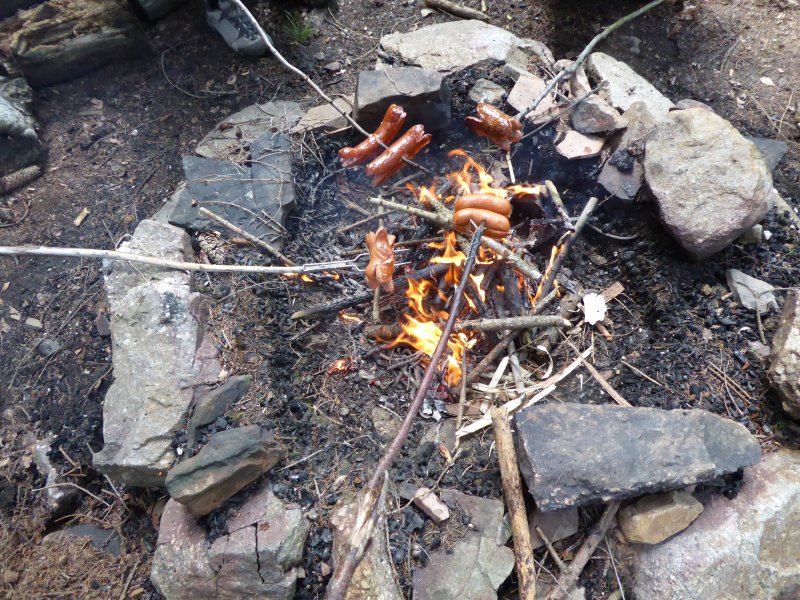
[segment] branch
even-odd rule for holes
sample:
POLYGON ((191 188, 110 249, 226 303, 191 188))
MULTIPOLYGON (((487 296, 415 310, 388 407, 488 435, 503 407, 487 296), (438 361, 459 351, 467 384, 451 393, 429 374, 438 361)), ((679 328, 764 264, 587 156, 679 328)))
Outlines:
MULTIPOLYGON (((334 102, 309 76, 286 60, 273 45, 271 39, 266 33, 258 21, 244 4, 241 0, 231 0, 236 6, 240 8, 249 19, 272 55, 287 69, 301 78, 324 100, 352 126, 357 131, 365 137, 369 137, 372 135, 365 130, 346 112, 337 106, 334 102)), ((415 167, 432 176, 433 174, 430 170, 415 162, 404 157, 402 160, 409 165, 415 167)), ((389 147, 379 140, 380 145, 385 149, 389 147)))
POLYGON ((481 11, 463 6, 449 0, 425 0, 425 6, 432 8, 437 9, 455 16, 467 19, 473 19, 487 21, 488 19, 488 15, 481 11))
POLYGON ((654 0, 630 14, 621 18, 606 28, 591 40, 581 53, 569 67, 563 69, 553 78, 539 95, 534 100, 530 105, 516 115, 517 120, 522 120, 527 114, 536 109, 543 99, 555 88, 559 81, 573 74, 587 58, 597 44, 625 24, 661 4, 665 0, 654 0))
POLYGON ((520 478, 520 474, 514 448, 508 413, 500 407, 492 407, 491 414, 504 494, 511 521, 519 587, 519 600, 536 600, 536 575, 530 533, 520 478))
POLYGON ((273 274, 299 274, 331 270, 330 266, 312 264, 287 267, 236 265, 211 265, 169 260, 155 257, 123 252, 107 250, 35 246, 0 246, 0 256, 54 256, 76 258, 91 258, 107 260, 117 260, 158 266, 168 269, 190 271, 215 272, 235 272, 273 274))
MULTIPOLYGON (((455 323, 465 288, 469 280, 469 275, 475 263, 478 249, 485 224, 483 222, 474 233, 460 283, 454 294, 449 315, 418 389, 398 432, 378 465, 367 486, 366 493, 367 497, 377 498, 387 472, 399 454, 420 409, 434 377, 438 370, 439 363, 448 345, 455 323)), ((346 556, 328 586, 324 600, 343 600, 352 577, 363 556, 363 548, 359 548, 358 541, 351 538, 346 556)), ((375 510, 376 502, 362 504, 364 510, 356 519, 356 524, 363 524, 363 528, 354 530, 359 538, 371 536, 371 526, 376 521, 364 512, 375 510)))
POLYGON ((524 315, 505 318, 465 320, 459 324, 458 330, 498 331, 527 329, 535 327, 567 327, 572 324, 560 316, 550 316, 524 315))

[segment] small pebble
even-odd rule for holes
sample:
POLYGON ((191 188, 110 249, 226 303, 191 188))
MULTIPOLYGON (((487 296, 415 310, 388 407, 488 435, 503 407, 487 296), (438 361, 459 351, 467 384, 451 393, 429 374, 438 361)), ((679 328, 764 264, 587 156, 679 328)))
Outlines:
POLYGON ((320 564, 320 572, 323 577, 328 577, 331 573, 331 568, 328 564, 324 562, 320 564))
POLYGON ((31 329, 37 330, 37 331, 42 329, 43 325, 41 321, 37 319, 33 318, 27 318, 24 323, 25 326, 31 329))
POLYGON ((37 345, 36 349, 39 354, 45 357, 49 357, 57 352, 61 349, 60 343, 54 340, 44 339, 37 345))
POLYGON ((333 72, 337 72, 342 69, 341 68, 341 64, 339 61, 335 61, 324 65, 324 67, 323 68, 328 71, 333 72))

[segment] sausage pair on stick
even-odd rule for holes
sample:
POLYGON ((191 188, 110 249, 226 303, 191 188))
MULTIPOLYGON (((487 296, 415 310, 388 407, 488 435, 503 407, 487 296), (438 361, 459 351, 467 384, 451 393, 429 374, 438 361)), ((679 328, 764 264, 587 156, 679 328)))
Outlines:
POLYGON ((402 168, 405 159, 411 159, 429 143, 432 136, 425 133, 423 125, 416 125, 412 127, 381 154, 384 145, 389 145, 399 132, 406 120, 406 114, 402 107, 393 104, 387 110, 381 123, 375 132, 357 146, 344 148, 338 152, 344 167, 358 166, 371 160, 366 169, 366 173, 373 177, 373 185, 380 185, 402 168))
POLYGON ((454 205, 453 228, 459 233, 472 233, 480 223, 485 222, 487 226, 482 235, 495 239, 501 239, 507 236, 511 228, 509 218, 512 211, 511 203, 506 198, 485 192, 465 195, 459 198, 454 205))

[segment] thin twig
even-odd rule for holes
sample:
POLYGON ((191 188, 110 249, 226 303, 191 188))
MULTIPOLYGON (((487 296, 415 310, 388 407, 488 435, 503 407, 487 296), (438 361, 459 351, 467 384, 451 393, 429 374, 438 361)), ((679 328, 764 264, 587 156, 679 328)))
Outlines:
POLYGON ((523 315, 514 317, 491 319, 479 319, 462 321, 459 325, 458 330, 501 331, 513 329, 528 329, 534 327, 548 327, 552 326, 561 327, 569 327, 571 323, 560 316, 523 315))
POLYGON ((389 215, 398 211, 390 210, 383 213, 374 214, 364 218, 340 229, 339 229, 338 233, 343 234, 355 229, 372 221, 389 215))
POLYGON ((386 474, 400 452, 426 396, 448 344, 451 336, 470 273, 476 261, 477 252, 485 224, 481 223, 475 231, 467 258, 463 270, 462 278, 455 291, 447 321, 421 381, 418 390, 394 439, 376 468, 366 487, 365 501, 356 520, 357 526, 348 544, 349 548, 342 563, 338 567, 326 591, 325 600, 343 600, 354 572, 363 557, 363 550, 354 538, 369 539, 375 522, 369 515, 374 514, 378 499, 378 490, 385 486, 386 474))
POLYGON ((589 372, 605 391, 621 406, 631 407, 631 404, 614 389, 592 364, 585 360, 584 361, 584 365, 589 372))
POLYGON ((600 33, 594 37, 570 66, 563 69, 547 84, 544 89, 534 100, 530 105, 516 115, 516 119, 520 120, 526 115, 536 109, 543 99, 555 88, 559 81, 573 74, 587 58, 597 44, 625 24, 661 4, 664 0, 653 0, 653 1, 633 12, 621 18, 607 27, 600 33))
POLYGON ((124 600, 125 597, 130 586, 135 573, 143 559, 145 555, 144 553, 140 554, 127 579, 121 594, 118 600, 124 600))
POLYGON ((558 554, 550 541, 546 535, 543 531, 539 526, 535 526, 535 530, 544 543, 554 561, 562 573, 566 569, 566 565, 558 554))
POLYGON ((466 19, 473 19, 485 21, 488 20, 488 15, 481 11, 463 6, 449 0, 425 0, 425 5, 428 7, 440 10, 449 14, 466 19))
POLYGON ((665 385, 654 379, 643 372, 626 361, 622 360, 621 359, 620 363, 627 367, 635 373, 654 384, 665 389, 667 389, 665 385))
POLYGON ((296 264, 278 250, 275 247, 233 224, 222 217, 210 211, 204 207, 199 207, 198 211, 203 215, 222 225, 231 231, 239 235, 268 252, 283 262, 286 266, 296 266, 296 264))
MULTIPOLYGON (((469 382, 467 371, 467 357, 468 353, 466 347, 462 353, 461 376, 459 400, 459 405, 456 424, 456 430, 460 429, 462 425, 467 396, 467 386, 469 382)), ((460 438, 456 438, 455 443, 454 450, 458 450, 460 443, 460 438)))

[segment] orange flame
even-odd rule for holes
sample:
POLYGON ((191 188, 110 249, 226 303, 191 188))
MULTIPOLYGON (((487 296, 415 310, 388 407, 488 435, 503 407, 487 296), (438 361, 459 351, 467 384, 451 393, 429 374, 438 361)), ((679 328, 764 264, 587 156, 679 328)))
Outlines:
POLYGON ((326 371, 328 375, 340 374, 349 372, 354 370, 355 367, 351 359, 346 358, 340 358, 335 361, 328 367, 326 371))

